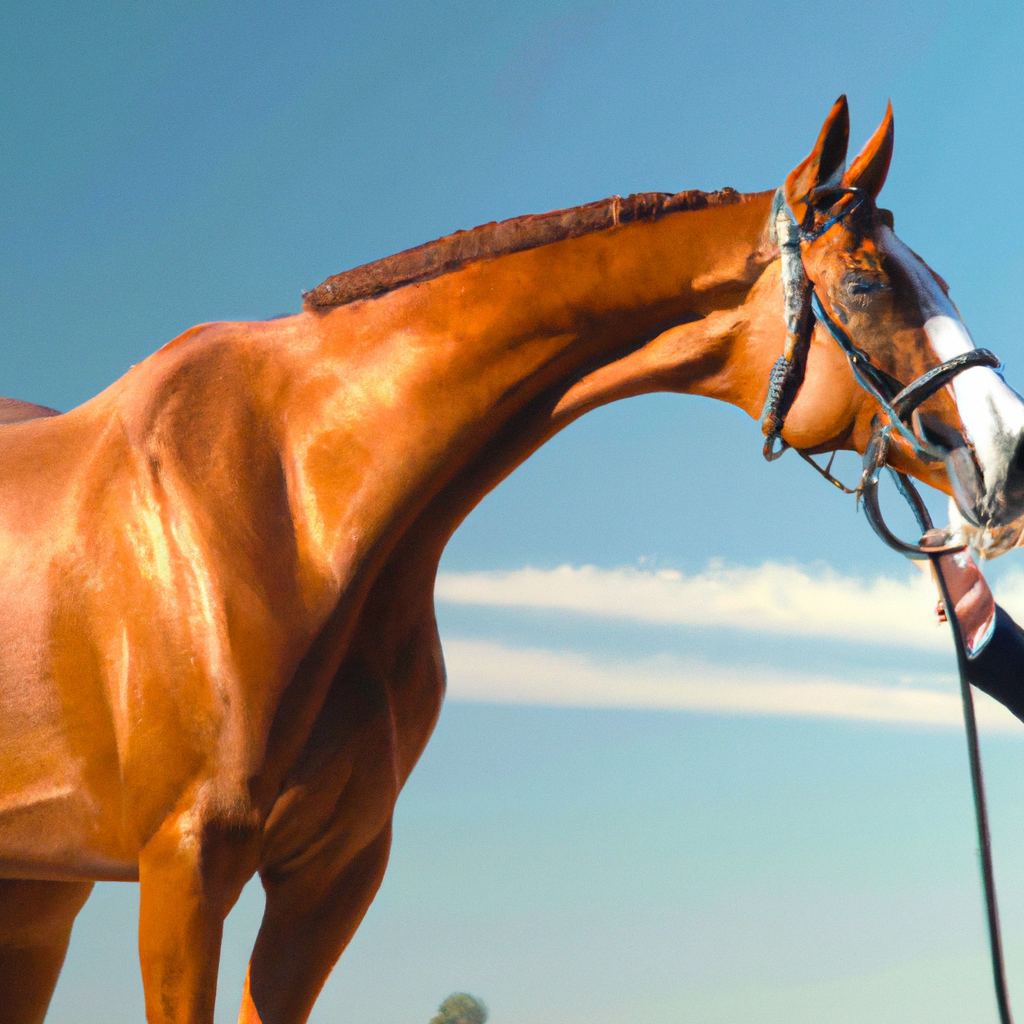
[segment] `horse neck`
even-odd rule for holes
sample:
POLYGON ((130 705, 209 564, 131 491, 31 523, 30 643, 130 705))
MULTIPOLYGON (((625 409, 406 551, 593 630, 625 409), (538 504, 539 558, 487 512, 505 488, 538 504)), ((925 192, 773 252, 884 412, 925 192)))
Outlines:
MULTIPOLYGON (((339 539, 410 524, 429 510, 432 534, 441 543, 482 496, 558 429, 596 404, 654 388, 642 372, 586 395, 579 394, 602 368, 627 365, 667 330, 686 322, 710 324, 715 312, 739 309, 772 257, 764 234, 772 195, 764 193, 628 224, 462 266, 457 271, 368 300, 313 314, 321 347, 319 365, 305 374, 322 382, 325 364, 336 368, 336 389, 305 388, 300 415, 291 419, 304 434, 306 497, 321 510, 331 506, 338 521, 328 532, 339 539), (329 500, 319 492, 342 482, 347 463, 353 482, 329 500), (310 456, 331 466, 330 473, 308 473, 310 456)), ((694 350, 688 386, 661 385, 676 390, 701 391, 700 351, 694 350)), ((693 335, 695 345, 709 345, 727 329, 705 328, 693 335)))

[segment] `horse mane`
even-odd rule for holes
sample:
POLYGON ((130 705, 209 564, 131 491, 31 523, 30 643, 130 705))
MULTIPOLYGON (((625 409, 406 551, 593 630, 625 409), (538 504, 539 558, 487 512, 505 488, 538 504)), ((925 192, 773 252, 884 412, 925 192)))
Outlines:
POLYGON ((455 233, 330 277, 303 295, 305 310, 316 312, 377 296, 410 284, 426 281, 457 270, 471 263, 534 248, 637 221, 653 221, 669 214, 737 203, 744 197, 732 187, 709 193, 693 190, 676 193, 638 193, 625 198, 617 196, 580 206, 537 215, 522 216, 455 233))

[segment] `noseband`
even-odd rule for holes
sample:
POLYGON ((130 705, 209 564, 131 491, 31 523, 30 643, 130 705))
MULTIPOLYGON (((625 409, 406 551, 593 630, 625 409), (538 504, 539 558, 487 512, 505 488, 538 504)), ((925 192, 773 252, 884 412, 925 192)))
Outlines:
POLYGON ((820 321, 847 357, 857 383, 880 405, 881 414, 873 420, 873 433, 864 454, 862 477, 856 490, 846 487, 830 473, 831 462, 823 468, 801 449, 793 449, 832 484, 862 500, 870 525, 884 542, 909 558, 922 559, 962 549, 963 545, 928 548, 900 540, 886 527, 877 497, 881 469, 890 468, 899 489, 915 511, 924 532, 932 525, 923 501, 908 477, 887 466, 887 457, 894 433, 909 445, 917 458, 927 463, 948 461, 955 450, 918 438, 909 421, 916 408, 950 382, 958 374, 972 367, 999 368, 999 359, 987 349, 977 349, 959 355, 933 368, 906 386, 875 365, 826 310, 815 284, 808 279, 802 262, 801 243, 813 241, 854 212, 868 197, 861 189, 828 187, 817 190, 831 194, 850 194, 853 198, 843 209, 810 232, 800 228, 781 190, 776 191, 770 228, 780 247, 786 335, 784 352, 772 369, 761 424, 766 438, 763 453, 768 462, 779 458, 790 445, 781 437, 785 419, 801 387, 815 321, 820 321))

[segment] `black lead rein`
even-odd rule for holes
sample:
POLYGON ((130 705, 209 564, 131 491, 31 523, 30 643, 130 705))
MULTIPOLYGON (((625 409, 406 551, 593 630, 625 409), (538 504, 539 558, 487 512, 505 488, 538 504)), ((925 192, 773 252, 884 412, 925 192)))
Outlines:
POLYGON ((783 261, 783 281, 786 294, 787 334, 786 352, 773 369, 764 413, 765 457, 772 462, 789 447, 781 436, 785 417, 804 379, 804 362, 815 319, 821 322, 846 354, 857 383, 877 401, 887 422, 876 416, 873 433, 865 452, 862 478, 857 489, 847 488, 831 475, 831 461, 823 469, 805 452, 795 449, 820 474, 845 492, 858 495, 873 530, 885 544, 910 558, 931 560, 955 646, 967 741, 996 1000, 1001 1024, 1013 1024, 1005 972, 977 725, 963 635, 941 565, 941 556, 965 550, 966 545, 950 544, 932 547, 904 542, 889 530, 882 516, 878 498, 880 470, 889 469, 902 496, 912 508, 923 535, 933 528, 931 516, 910 478, 886 465, 893 432, 910 445, 916 456, 926 462, 946 461, 951 452, 917 437, 909 421, 914 410, 964 370, 980 366, 999 368, 999 360, 989 350, 979 349, 964 353, 930 370, 906 387, 877 367, 828 314, 803 270, 798 241, 811 241, 850 213, 863 200, 860 195, 813 233, 800 230, 779 189, 773 209, 783 261))
MULTIPOLYGON (((935 573, 947 621, 950 625, 956 654, 972 784, 994 987, 1001 1024, 1013 1024, 1006 980, 991 847, 991 841, 973 694, 968 676, 968 663, 964 638, 941 564, 941 555, 964 550, 967 545, 948 545, 933 548, 908 544, 898 538, 888 529, 881 515, 877 491, 880 472, 885 463, 890 427, 886 425, 876 430, 865 453, 865 466, 860 489, 866 514, 877 535, 893 549, 914 559, 929 558, 935 573)), ((906 475, 889 468, 900 492, 911 507, 923 535, 933 528, 931 517, 915 486, 906 475)))
MULTIPOLYGON (((914 558, 928 557, 934 569, 947 619, 951 629, 956 653, 967 742, 980 855, 994 986, 1001 1024, 1013 1024, 1006 980, 991 847, 991 842, 973 695, 968 676, 968 665, 965 642, 941 565, 941 555, 965 549, 966 545, 950 545, 934 548, 906 544, 891 533, 881 517, 877 494, 879 473, 884 464, 889 430, 888 425, 876 431, 865 454, 865 472, 861 491, 868 520, 881 539, 895 550, 914 558)), ((906 475, 890 470, 901 493, 911 506, 923 535, 933 528, 931 517, 915 486, 906 475)))
POLYGON ((939 563, 940 555, 930 556, 939 585, 947 619, 953 635, 959 673, 962 702, 967 740, 986 909, 994 987, 1001 1024, 1013 1024, 1005 972, 995 880, 992 859, 991 842, 973 694, 967 675, 967 660, 965 644, 947 583, 939 563))

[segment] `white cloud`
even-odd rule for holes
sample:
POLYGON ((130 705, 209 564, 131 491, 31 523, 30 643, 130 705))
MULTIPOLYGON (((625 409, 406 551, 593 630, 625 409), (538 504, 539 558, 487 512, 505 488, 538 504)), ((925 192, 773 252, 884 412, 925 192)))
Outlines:
MULTIPOLYGON (((960 700, 954 676, 902 680, 900 685, 853 683, 837 678, 776 671, 761 667, 733 669, 667 657, 638 661, 600 661, 581 654, 532 649, 516 649, 494 643, 456 639, 444 641, 450 699, 513 704, 606 708, 680 710, 747 715, 803 716, 936 727, 962 727, 960 700)), ((1024 735, 1023 725, 1000 705, 983 694, 975 694, 979 724, 984 730, 1024 735)))
MULTIPOLYGON (((911 569, 903 580, 879 576, 869 580, 842 576, 828 569, 810 570, 801 567, 767 563, 757 568, 711 565, 704 572, 689 576, 676 571, 651 571, 633 568, 605 570, 592 566, 574 567, 566 565, 553 570, 526 568, 511 572, 440 573, 435 592, 438 602, 556 610, 649 623, 689 626, 721 626, 748 630, 942 650, 951 648, 947 627, 937 628, 933 612, 936 601, 935 586, 925 574, 911 569)), ((1019 587, 1024 598, 1024 575, 1019 587)))
MULTIPOLYGON (((679 572, 563 566, 554 570, 524 569, 512 572, 443 573, 437 578, 436 599, 453 604, 554 610, 647 623, 686 626, 714 626, 825 639, 949 651, 949 674, 895 679, 815 675, 761 665, 721 666, 666 655, 642 660, 604 660, 580 653, 514 648, 498 643, 449 638, 444 645, 449 674, 449 695, 454 699, 538 705, 686 710, 730 714, 804 716, 962 728, 962 713, 948 628, 935 626, 935 587, 927 574, 911 570, 904 579, 846 577, 829 570, 767 563, 757 568, 711 565, 702 573, 688 576, 679 572)), ((988 731, 1023 733, 1021 723, 996 702, 976 691, 979 722, 988 731)), ((1024 613, 1024 572, 1004 576, 995 596, 1014 614, 1024 613)))

